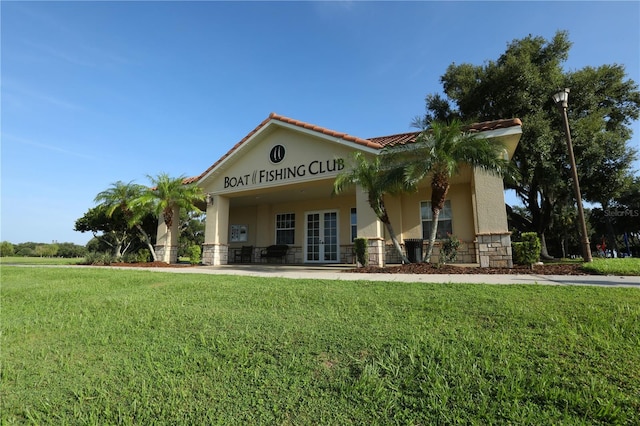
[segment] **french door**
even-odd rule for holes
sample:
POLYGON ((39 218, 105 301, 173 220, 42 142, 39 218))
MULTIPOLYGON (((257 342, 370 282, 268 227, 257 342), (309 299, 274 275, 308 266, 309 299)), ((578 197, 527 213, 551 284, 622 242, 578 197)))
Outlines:
POLYGON ((338 262, 339 258, 338 227, 338 215, 337 211, 318 211, 316 212, 308 212, 306 215, 306 233, 305 256, 306 262, 312 262, 325 263, 338 262))

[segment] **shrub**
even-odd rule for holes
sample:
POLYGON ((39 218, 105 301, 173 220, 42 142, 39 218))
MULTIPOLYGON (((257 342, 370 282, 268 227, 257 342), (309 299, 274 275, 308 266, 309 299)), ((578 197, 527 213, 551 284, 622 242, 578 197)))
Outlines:
POLYGON ((189 253, 190 263, 193 265, 200 264, 201 260, 201 247, 198 245, 193 245, 189 247, 189 253))
POLYGON ((115 262, 115 257, 113 254, 106 252, 102 253, 94 252, 89 252, 85 258, 85 264, 94 265, 109 265, 115 262))
POLYGON ((368 265, 368 240, 365 238, 355 238, 354 241, 354 250, 357 264, 363 267, 368 265))
POLYGON ((512 249, 513 259, 516 264, 532 266, 540 260, 541 243, 539 238, 535 232, 525 232, 527 233, 522 233, 521 242, 516 242, 512 243, 512 249))
POLYGON ((440 252, 440 262, 444 264, 445 263, 452 263, 456 261, 457 255, 457 251, 461 243, 457 237, 448 233, 446 240, 443 240, 442 246, 440 252))
POLYGON ((7 241, 2 241, 0 244, 0 257, 5 257, 12 256, 15 254, 14 245, 11 243, 7 241))
POLYGON ((135 253, 126 253, 122 255, 119 260, 120 261, 124 263, 137 263, 137 254, 135 253))
POLYGON ((140 249, 137 253, 136 258, 137 262, 142 263, 148 262, 151 258, 151 254, 149 250, 147 249, 140 249))

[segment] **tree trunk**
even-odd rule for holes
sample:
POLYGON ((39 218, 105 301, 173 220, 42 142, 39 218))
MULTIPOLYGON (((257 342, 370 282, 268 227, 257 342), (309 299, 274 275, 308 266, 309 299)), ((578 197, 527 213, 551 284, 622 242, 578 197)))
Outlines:
POLYGON ((117 243, 115 249, 115 255, 116 259, 120 259, 122 256, 122 251, 123 241, 118 239, 117 238, 117 243))
POLYGON ((429 264, 433 251, 433 247, 435 243, 438 225, 438 221, 440 212, 440 209, 433 209, 433 214, 431 228, 429 241, 427 251, 422 261, 429 264))
POLYGON ((400 256, 403 264, 407 263, 411 263, 407 257, 403 253, 394 230, 392 226, 386 210, 386 207, 383 200, 379 199, 376 204, 370 200, 369 203, 372 208, 376 214, 379 220, 383 222, 388 231, 394 247, 400 256))
POLYGON ((546 243, 545 234, 541 232, 540 236, 541 248, 541 258, 547 260, 551 260, 555 259, 553 257, 549 255, 546 243))
POLYGON ((382 221, 385 225, 394 246, 394 247, 400 256, 402 261, 402 264, 406 264, 411 263, 407 256, 403 254, 402 249, 400 245, 394 230, 390 222, 390 221, 387 220, 387 222, 382 221))
POLYGON ((138 223, 136 227, 141 234, 142 234, 143 238, 144 241, 151 254, 153 262, 157 261, 157 256, 154 248, 150 238, 146 232, 144 230, 138 223))

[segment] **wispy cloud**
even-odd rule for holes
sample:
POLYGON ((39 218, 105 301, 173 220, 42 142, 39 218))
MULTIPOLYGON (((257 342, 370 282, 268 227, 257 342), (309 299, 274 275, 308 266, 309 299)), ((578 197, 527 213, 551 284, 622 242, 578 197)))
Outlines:
POLYGON ((66 109, 79 111, 85 109, 83 106, 70 102, 60 97, 41 91, 28 88, 13 80, 4 78, 1 84, 2 90, 3 101, 10 100, 13 98, 17 99, 24 98, 30 98, 41 103, 46 103, 66 109))
POLYGON ((39 8, 28 5, 14 5, 12 12, 20 14, 26 19, 32 21, 41 28, 45 28, 52 34, 59 36, 68 41, 67 48, 62 48, 52 44, 23 39, 24 45, 32 48, 43 54, 78 66, 91 67, 110 66, 130 63, 129 59, 119 53, 106 48, 97 47, 97 40, 91 40, 91 43, 87 42, 86 35, 77 31, 73 26, 53 15, 45 12, 39 8))
POLYGON ((41 52, 53 57, 75 65, 90 67, 94 67, 97 65, 93 62, 85 59, 77 55, 71 54, 64 50, 47 45, 33 42, 28 40, 23 40, 23 43, 28 46, 40 51, 41 52))
POLYGON ((73 65, 93 68, 107 65, 122 64, 128 64, 129 62, 125 57, 107 50, 81 44, 77 44, 74 48, 74 54, 68 50, 62 49, 42 43, 38 43, 28 40, 21 41, 26 45, 54 58, 67 62, 73 65))
POLYGON ((47 144, 16 136, 9 134, 5 134, 3 133, 1 137, 3 142, 3 144, 9 142, 13 142, 25 145, 33 146, 39 148, 63 154, 67 156, 71 156, 86 159, 92 160, 96 160, 96 157, 81 152, 60 147, 55 145, 47 144))

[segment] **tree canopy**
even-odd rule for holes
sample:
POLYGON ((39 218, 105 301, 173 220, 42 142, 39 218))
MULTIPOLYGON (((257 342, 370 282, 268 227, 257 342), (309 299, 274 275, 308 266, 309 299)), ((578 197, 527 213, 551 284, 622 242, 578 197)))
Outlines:
POLYGON ((157 177, 147 176, 151 182, 151 188, 142 192, 138 197, 133 200, 132 205, 141 208, 145 211, 151 211, 157 217, 162 217, 167 227, 171 227, 173 222, 173 209, 176 208, 187 211, 199 210, 195 204, 199 201, 204 201, 205 196, 201 188, 193 184, 184 184, 185 177, 172 178, 167 173, 161 173, 157 177))
POLYGON ((435 118, 446 120, 460 118, 466 121, 483 121, 507 118, 521 118, 523 125, 523 133, 513 159, 520 172, 519 180, 505 179, 507 188, 513 189, 530 214, 530 220, 520 220, 543 237, 551 226, 559 204, 575 205, 571 187, 571 179, 561 117, 550 96, 567 86, 571 89, 568 112, 581 190, 585 200, 599 203, 605 208, 624 192, 630 183, 633 174, 632 163, 637 153, 628 143, 631 136, 631 123, 638 118, 640 111, 640 95, 637 84, 627 77, 623 65, 613 64, 568 71, 561 68, 569 56, 571 45, 567 32, 558 31, 551 40, 533 36, 512 41, 500 57, 480 65, 466 64, 450 64, 441 78, 444 94, 429 94, 426 98, 426 115, 414 119, 414 124, 422 125, 435 118))

